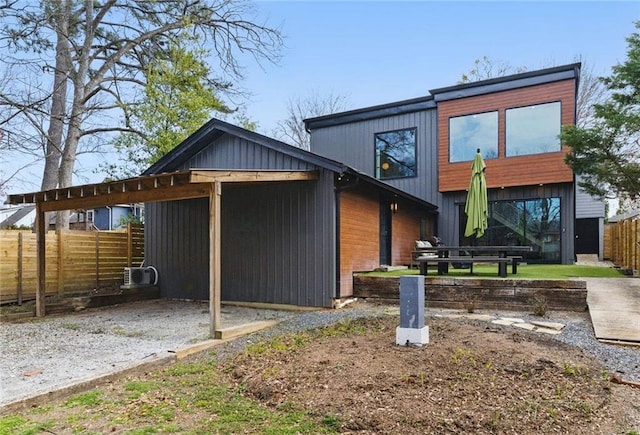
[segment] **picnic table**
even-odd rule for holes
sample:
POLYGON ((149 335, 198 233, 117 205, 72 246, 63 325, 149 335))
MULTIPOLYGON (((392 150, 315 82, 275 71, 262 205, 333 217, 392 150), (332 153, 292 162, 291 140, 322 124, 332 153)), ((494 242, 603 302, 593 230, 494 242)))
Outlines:
POLYGON ((528 252, 533 250, 531 246, 449 246, 443 245, 422 248, 415 251, 413 255, 419 253, 416 260, 420 265, 421 274, 426 275, 428 270, 428 263, 437 264, 439 275, 448 274, 449 263, 466 263, 470 265, 470 273, 473 273, 473 263, 498 263, 498 275, 505 278, 507 274, 507 264, 512 264, 512 274, 517 274, 517 263, 522 260, 522 256, 513 254, 528 252), (436 256, 423 255, 428 253, 437 254, 436 256), (461 255, 460 252, 462 252, 469 255, 461 255), (459 254, 451 255, 456 252, 459 254))

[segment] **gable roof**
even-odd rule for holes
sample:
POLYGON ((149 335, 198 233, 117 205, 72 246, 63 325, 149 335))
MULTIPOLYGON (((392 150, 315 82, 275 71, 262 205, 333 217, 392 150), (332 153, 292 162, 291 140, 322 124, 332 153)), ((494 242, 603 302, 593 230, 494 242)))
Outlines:
POLYGON ((145 171, 141 175, 146 176, 168 172, 177 170, 194 156, 219 138, 226 134, 234 136, 273 150, 333 172, 340 175, 350 175, 372 186, 387 192, 392 196, 404 198, 419 204, 432 211, 437 210, 437 206, 407 193, 373 177, 339 162, 282 142, 255 132, 250 131, 217 119, 213 118, 145 171))
POLYGON ((341 172, 345 170, 346 166, 338 162, 298 148, 277 140, 214 118, 213 118, 141 174, 150 175, 177 170, 182 165, 217 139, 226 134, 232 135, 307 162, 335 172, 341 172))

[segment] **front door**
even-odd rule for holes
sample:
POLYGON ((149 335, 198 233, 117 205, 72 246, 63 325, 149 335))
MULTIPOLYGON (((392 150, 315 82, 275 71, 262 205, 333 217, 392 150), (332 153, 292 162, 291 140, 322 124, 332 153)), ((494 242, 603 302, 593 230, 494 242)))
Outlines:
POLYGON ((587 219, 576 219, 575 251, 576 254, 599 254, 599 218, 589 218, 587 219))
POLYGON ((391 203, 383 200, 380 204, 380 233, 379 237, 380 243, 380 265, 391 265, 392 260, 391 255, 392 231, 391 233, 392 222, 391 203))

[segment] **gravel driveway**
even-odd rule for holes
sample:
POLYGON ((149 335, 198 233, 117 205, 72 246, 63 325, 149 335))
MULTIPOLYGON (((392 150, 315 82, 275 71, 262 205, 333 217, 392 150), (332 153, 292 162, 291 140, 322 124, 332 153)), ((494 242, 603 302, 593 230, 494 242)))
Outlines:
MULTIPOLYGON (((131 367, 156 357, 169 356, 171 352, 209 338, 208 303, 159 300, 151 300, 89 310, 69 315, 48 317, 23 323, 0 323, 0 406, 9 403, 131 367)), ((294 315, 290 312, 232 307, 222 307, 222 327, 228 327, 259 320, 285 319, 294 315)))
MULTIPOLYGON (((107 374, 120 371, 207 339, 209 325, 208 307, 206 303, 153 300, 89 310, 79 313, 22 323, 0 323, 0 341, 2 348, 0 354, 0 406, 107 374)), ((385 312, 397 313, 397 307, 360 302, 342 310, 322 310, 310 312, 292 312, 230 307, 222 308, 222 326, 227 327, 262 320, 282 320, 277 326, 237 339, 220 349, 220 354, 237 351, 249 342, 283 332, 292 332, 333 323, 341 318, 375 315, 385 312)), ((576 313, 550 312, 545 320, 561 322, 567 325, 560 335, 552 336, 557 340, 582 348, 589 354, 601 360, 611 373, 615 373, 627 380, 640 382, 640 347, 624 347, 600 343, 595 339, 588 314, 576 313)), ((484 310, 485 314, 517 317, 527 320, 533 319, 525 313, 494 313, 484 310)), ((447 314, 446 310, 427 309, 427 316, 447 314)))

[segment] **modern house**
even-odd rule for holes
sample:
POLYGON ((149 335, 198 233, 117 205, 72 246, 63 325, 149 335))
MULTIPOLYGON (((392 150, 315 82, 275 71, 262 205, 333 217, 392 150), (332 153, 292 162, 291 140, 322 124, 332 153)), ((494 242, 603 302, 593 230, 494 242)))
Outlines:
POLYGON ((568 65, 432 90, 428 96, 308 119, 304 122, 311 135, 311 152, 340 161, 396 188, 439 207, 436 234, 448 244, 531 245, 534 249, 525 259, 530 262, 569 263, 574 262, 579 239, 581 253, 596 253, 602 256, 602 224, 604 217, 604 203, 577 191, 573 171, 563 162, 568 149, 557 139, 563 125, 575 123, 576 104, 580 64, 568 65), (471 162, 478 148, 485 159, 489 206, 489 229, 483 238, 471 240, 464 239, 466 190, 469 184, 471 162))
MULTIPOLYGON (((576 239, 602 238, 576 218, 599 222, 599 207, 579 207, 578 201, 592 200, 576 193, 575 176, 563 161, 568 149, 557 140, 562 125, 574 123, 580 64, 575 64, 429 91, 429 96, 305 120, 310 133, 312 153, 215 119, 211 120, 137 178, 10 196, 11 204, 35 203, 38 217, 49 211, 86 209, 132 202, 145 203, 145 264, 157 268, 162 298, 210 300, 213 329, 218 330, 220 300, 228 301, 326 307, 352 295, 353 273, 386 265, 408 265, 415 240, 437 235, 448 244, 527 245, 535 247, 527 261, 573 263, 576 252, 576 239), (472 159, 478 148, 485 159, 490 212, 487 235, 479 240, 464 240, 464 209, 472 159)), ((39 283, 37 313, 44 314, 44 280, 39 283)), ((38 269, 45 270, 43 243, 39 243, 38 269)), ((44 240, 46 231, 39 223, 36 229, 39 240, 44 240)))
MULTIPOLYGON (((435 206, 408 193, 338 162, 214 119, 208 123, 145 172, 144 176, 202 168, 228 171, 230 179, 243 176, 243 182, 221 184, 221 296, 223 300, 328 307, 335 301, 352 295, 352 272, 372 269, 382 264, 408 264, 415 240, 432 233, 437 212, 435 206), (268 181, 270 171, 288 171, 312 175, 303 179, 268 181), (246 181, 243 175, 247 171, 260 171, 254 182, 246 181)), ((184 200, 149 203, 145 206, 145 239, 146 263, 159 269, 161 296, 171 298, 204 299, 209 298, 209 197, 184 200)))

